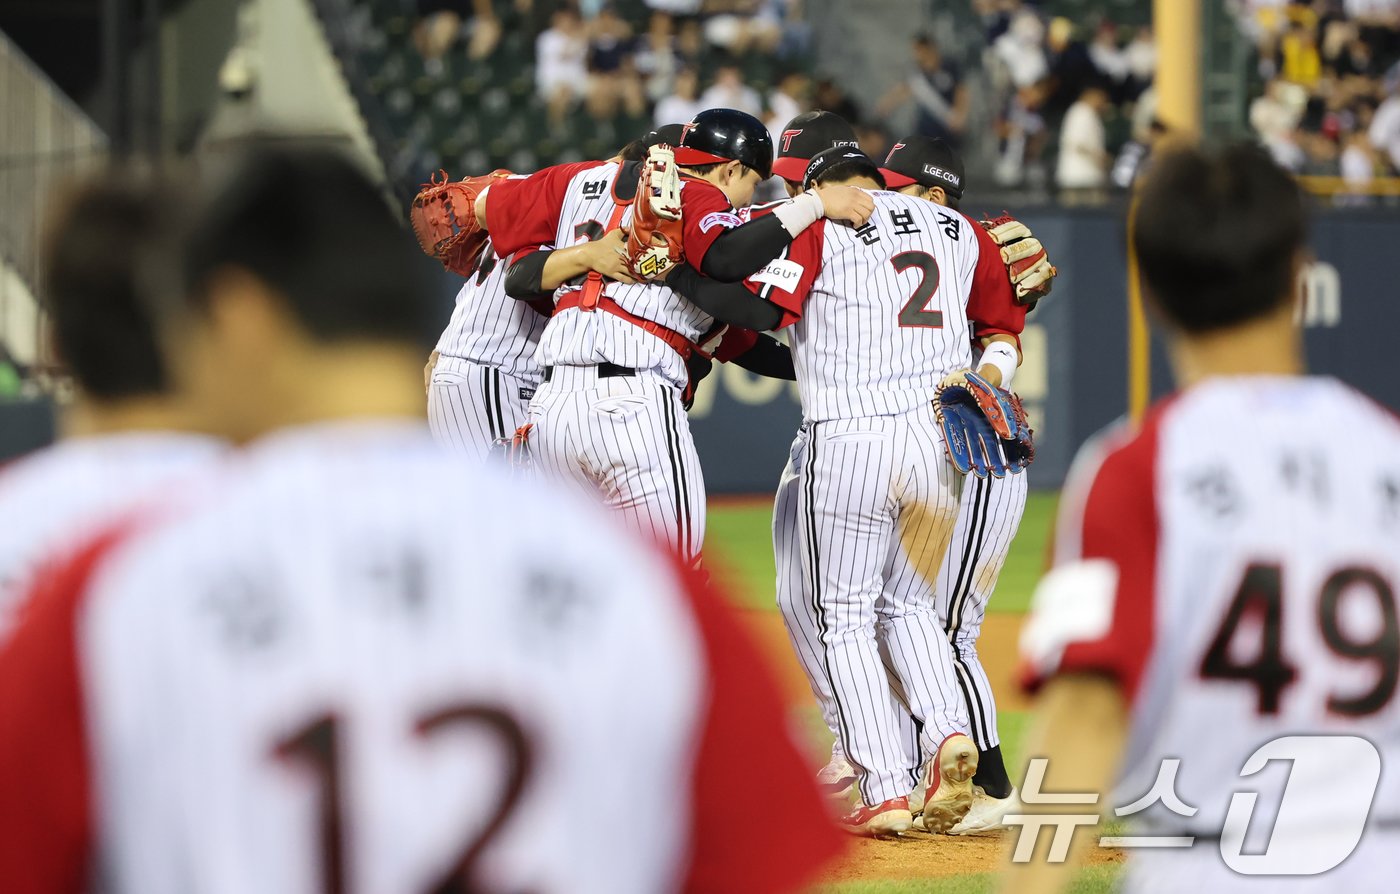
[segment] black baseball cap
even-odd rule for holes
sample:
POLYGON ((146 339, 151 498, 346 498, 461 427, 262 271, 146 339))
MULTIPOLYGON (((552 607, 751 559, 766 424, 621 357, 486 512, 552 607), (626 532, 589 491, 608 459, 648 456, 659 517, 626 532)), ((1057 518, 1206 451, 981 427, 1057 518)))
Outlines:
POLYGON ((961 198, 964 186, 964 167, 961 157, 944 140, 915 135, 895 143, 887 157, 881 171, 889 188, 896 189, 916 183, 925 187, 940 187, 952 198, 961 198))
POLYGON ((683 124, 676 123, 664 125, 646 134, 642 139, 644 145, 648 148, 661 144, 665 144, 674 148, 680 145, 683 134, 683 124))
POLYGON ((788 122, 781 134, 776 147, 777 156, 773 164, 773 173, 789 181, 800 182, 810 159, 824 150, 836 147, 858 147, 858 141, 852 126, 837 114, 824 111, 812 111, 797 116, 788 122))
POLYGON ((878 165, 863 152, 855 147, 838 147, 827 148, 812 157, 804 171, 802 182, 803 189, 807 189, 827 172, 840 165, 852 164, 856 166, 883 185, 884 178, 878 165))

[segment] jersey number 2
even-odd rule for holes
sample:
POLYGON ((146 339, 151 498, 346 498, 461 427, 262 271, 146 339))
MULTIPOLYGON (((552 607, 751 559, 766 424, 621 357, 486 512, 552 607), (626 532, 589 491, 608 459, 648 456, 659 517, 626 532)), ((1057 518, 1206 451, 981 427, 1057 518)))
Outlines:
POLYGON ((940 280, 940 271, 935 259, 925 252, 908 251, 892 256, 891 263, 898 273, 917 268, 922 274, 919 284, 914 293, 902 308, 898 319, 901 327, 942 328, 943 316, 941 311, 927 309, 928 302, 936 291, 940 280))
MULTIPOLYGON (((1349 661, 1373 664, 1376 678, 1370 689, 1355 695, 1330 695, 1326 702, 1329 712, 1348 717, 1361 717, 1377 713, 1392 699, 1400 682, 1400 627, 1394 590, 1384 578, 1369 568, 1347 567, 1332 573, 1323 584, 1316 608, 1316 621, 1325 644, 1334 654, 1349 661), (1344 594, 1354 591, 1358 599, 1365 593, 1374 601, 1379 625, 1373 637, 1361 638, 1344 628, 1340 610, 1344 594)), ((1298 678, 1298 668, 1285 657, 1283 646, 1283 603, 1282 568, 1276 564, 1250 564, 1220 626, 1201 661, 1199 673, 1202 678, 1248 682, 1256 688, 1258 714, 1279 714, 1282 692, 1298 678), (1257 643, 1238 647, 1247 630, 1257 636, 1257 643), (1238 658, 1241 651, 1254 656, 1246 661, 1238 658)))
MULTIPOLYGON (((531 750, 520 724, 504 710, 490 705, 466 704, 449 707, 418 718, 413 731, 425 738, 449 726, 477 726, 498 738, 509 760, 506 785, 491 816, 479 834, 462 847, 447 872, 427 890, 427 894, 487 894, 487 890, 472 876, 475 864, 504 825, 523 792, 531 766, 531 750)), ((319 832, 322 861, 322 887, 325 894, 346 894, 348 887, 341 758, 337 717, 329 714, 317 718, 278 744, 274 750, 275 757, 304 764, 314 772, 320 787, 319 832)))

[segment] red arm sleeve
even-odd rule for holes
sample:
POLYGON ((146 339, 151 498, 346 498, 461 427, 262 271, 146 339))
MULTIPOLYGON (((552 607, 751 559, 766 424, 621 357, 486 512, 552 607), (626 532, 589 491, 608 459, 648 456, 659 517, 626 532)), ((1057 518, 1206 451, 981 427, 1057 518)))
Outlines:
POLYGON ((740 226, 743 221, 722 191, 717 187, 705 181, 687 177, 683 180, 682 197, 682 240, 687 262, 698 270, 702 269, 705 255, 716 239, 726 231, 740 226))
POLYGON ((491 185, 486 196, 486 220, 493 246, 500 257, 505 258, 524 248, 554 243, 560 215, 568 185, 578 173, 604 163, 596 160, 548 167, 525 178, 507 178, 491 185))
POLYGON ((1093 673, 1112 677, 1131 700, 1136 695, 1153 647, 1159 527, 1155 482, 1158 433, 1162 410, 1156 410, 1135 435, 1104 446, 1092 443, 1081 450, 1066 486, 1057 523, 1054 564, 1037 589, 1031 617, 1022 640, 1022 684, 1033 691, 1056 674, 1093 673))
POLYGON ((87 889, 92 851, 93 795, 77 629, 82 600, 92 571, 125 529, 99 537, 70 560, 42 574, 29 598, 22 619, 0 652, 0 801, 0 890, 12 894, 81 892, 87 889))
POLYGON ((978 241, 979 253, 967 310, 968 319, 973 325, 973 336, 977 338, 1000 334, 1016 336, 1019 349, 1019 335, 1024 330, 1027 308, 1017 304, 1007 269, 1002 260, 999 247, 988 233, 977 223, 965 218, 978 241))
POLYGON ((822 265, 826 221, 822 219, 805 229, 782 254, 744 282, 749 289, 778 307, 782 312, 782 318, 776 328, 785 328, 801 318, 804 305, 822 265))
POLYGON ((694 570, 682 569, 687 592, 703 642, 709 682, 709 700, 691 784, 691 859, 683 891, 687 894, 776 894, 804 890, 818 872, 842 851, 844 839, 827 818, 829 812, 788 733, 786 708, 763 658, 723 598, 694 570))

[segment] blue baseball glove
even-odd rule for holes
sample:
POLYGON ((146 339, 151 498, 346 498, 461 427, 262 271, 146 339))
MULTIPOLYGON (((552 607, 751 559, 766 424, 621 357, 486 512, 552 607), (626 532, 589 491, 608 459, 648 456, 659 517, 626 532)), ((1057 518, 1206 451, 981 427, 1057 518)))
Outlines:
POLYGON ((1014 393, 998 388, 976 373, 965 371, 948 377, 935 394, 934 407, 950 460, 959 472, 985 478, 989 476, 999 478, 1024 471, 1034 458, 1032 432, 1020 401, 1014 393))

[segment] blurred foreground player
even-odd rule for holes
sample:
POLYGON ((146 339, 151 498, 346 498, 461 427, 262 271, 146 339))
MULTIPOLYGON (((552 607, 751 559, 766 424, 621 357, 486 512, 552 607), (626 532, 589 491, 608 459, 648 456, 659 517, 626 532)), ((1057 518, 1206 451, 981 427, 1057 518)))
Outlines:
MULTIPOLYGON (((1179 149, 1158 158, 1141 189, 1133 239, 1148 297, 1168 331, 1180 392, 1155 407, 1139 426, 1107 435, 1080 451, 1061 503, 1053 570, 1042 580, 1021 642, 1028 684, 1041 688, 1037 720, 1025 753, 1049 758, 1042 791, 1107 793, 1121 763, 1121 797, 1086 808, 1063 803, 1025 809, 1064 815, 1132 804, 1137 834, 1195 838, 1190 848, 1152 847, 1133 851, 1125 885, 1127 891, 1393 891, 1400 793, 1399 629, 1396 604, 1400 565, 1400 421, 1336 379, 1305 375, 1295 303, 1305 237, 1304 207, 1296 183, 1259 148, 1237 145, 1221 149, 1179 149), (1166 759, 1179 759, 1173 786, 1149 798, 1166 759), (1351 855, 1324 875, 1293 874, 1327 868, 1351 855), (1286 735, 1327 738, 1275 742, 1286 735)), ((1016 866, 1004 889, 1020 894, 1063 889, 1069 868, 1045 863, 1045 831, 1033 862, 1016 866)))
POLYGON ((0 543, 0 642, 4 638, 42 560, 79 542, 103 522, 141 496, 166 487, 214 462, 223 453, 220 441, 192 430, 196 423, 189 405, 173 388, 144 299, 152 283, 142 281, 141 269, 168 257, 180 222, 169 194, 113 170, 76 190, 47 223, 43 298, 55 352, 73 379, 76 394, 64 411, 64 441, 0 469, 0 518, 8 520, 0 543))
POLYGON ((374 188, 346 163, 324 154, 257 156, 219 193, 190 239, 184 298, 164 309, 178 377, 215 411, 229 436, 252 442, 235 464, 186 498, 116 527, 42 580, 0 662, 0 884, 7 894, 82 890, 96 877, 116 892, 611 892, 792 890, 836 848, 783 727, 775 691, 716 598, 653 547, 640 545, 598 510, 485 465, 468 467, 436 446, 420 420, 419 363, 438 323, 410 241, 396 227, 374 188), (733 811, 734 782, 764 802, 800 806, 800 816, 775 825, 764 811, 733 811), (588 536, 541 537, 541 513, 560 529, 588 536), (638 810, 666 790, 668 810, 638 810), (316 223, 337 220, 334 241, 316 223))

